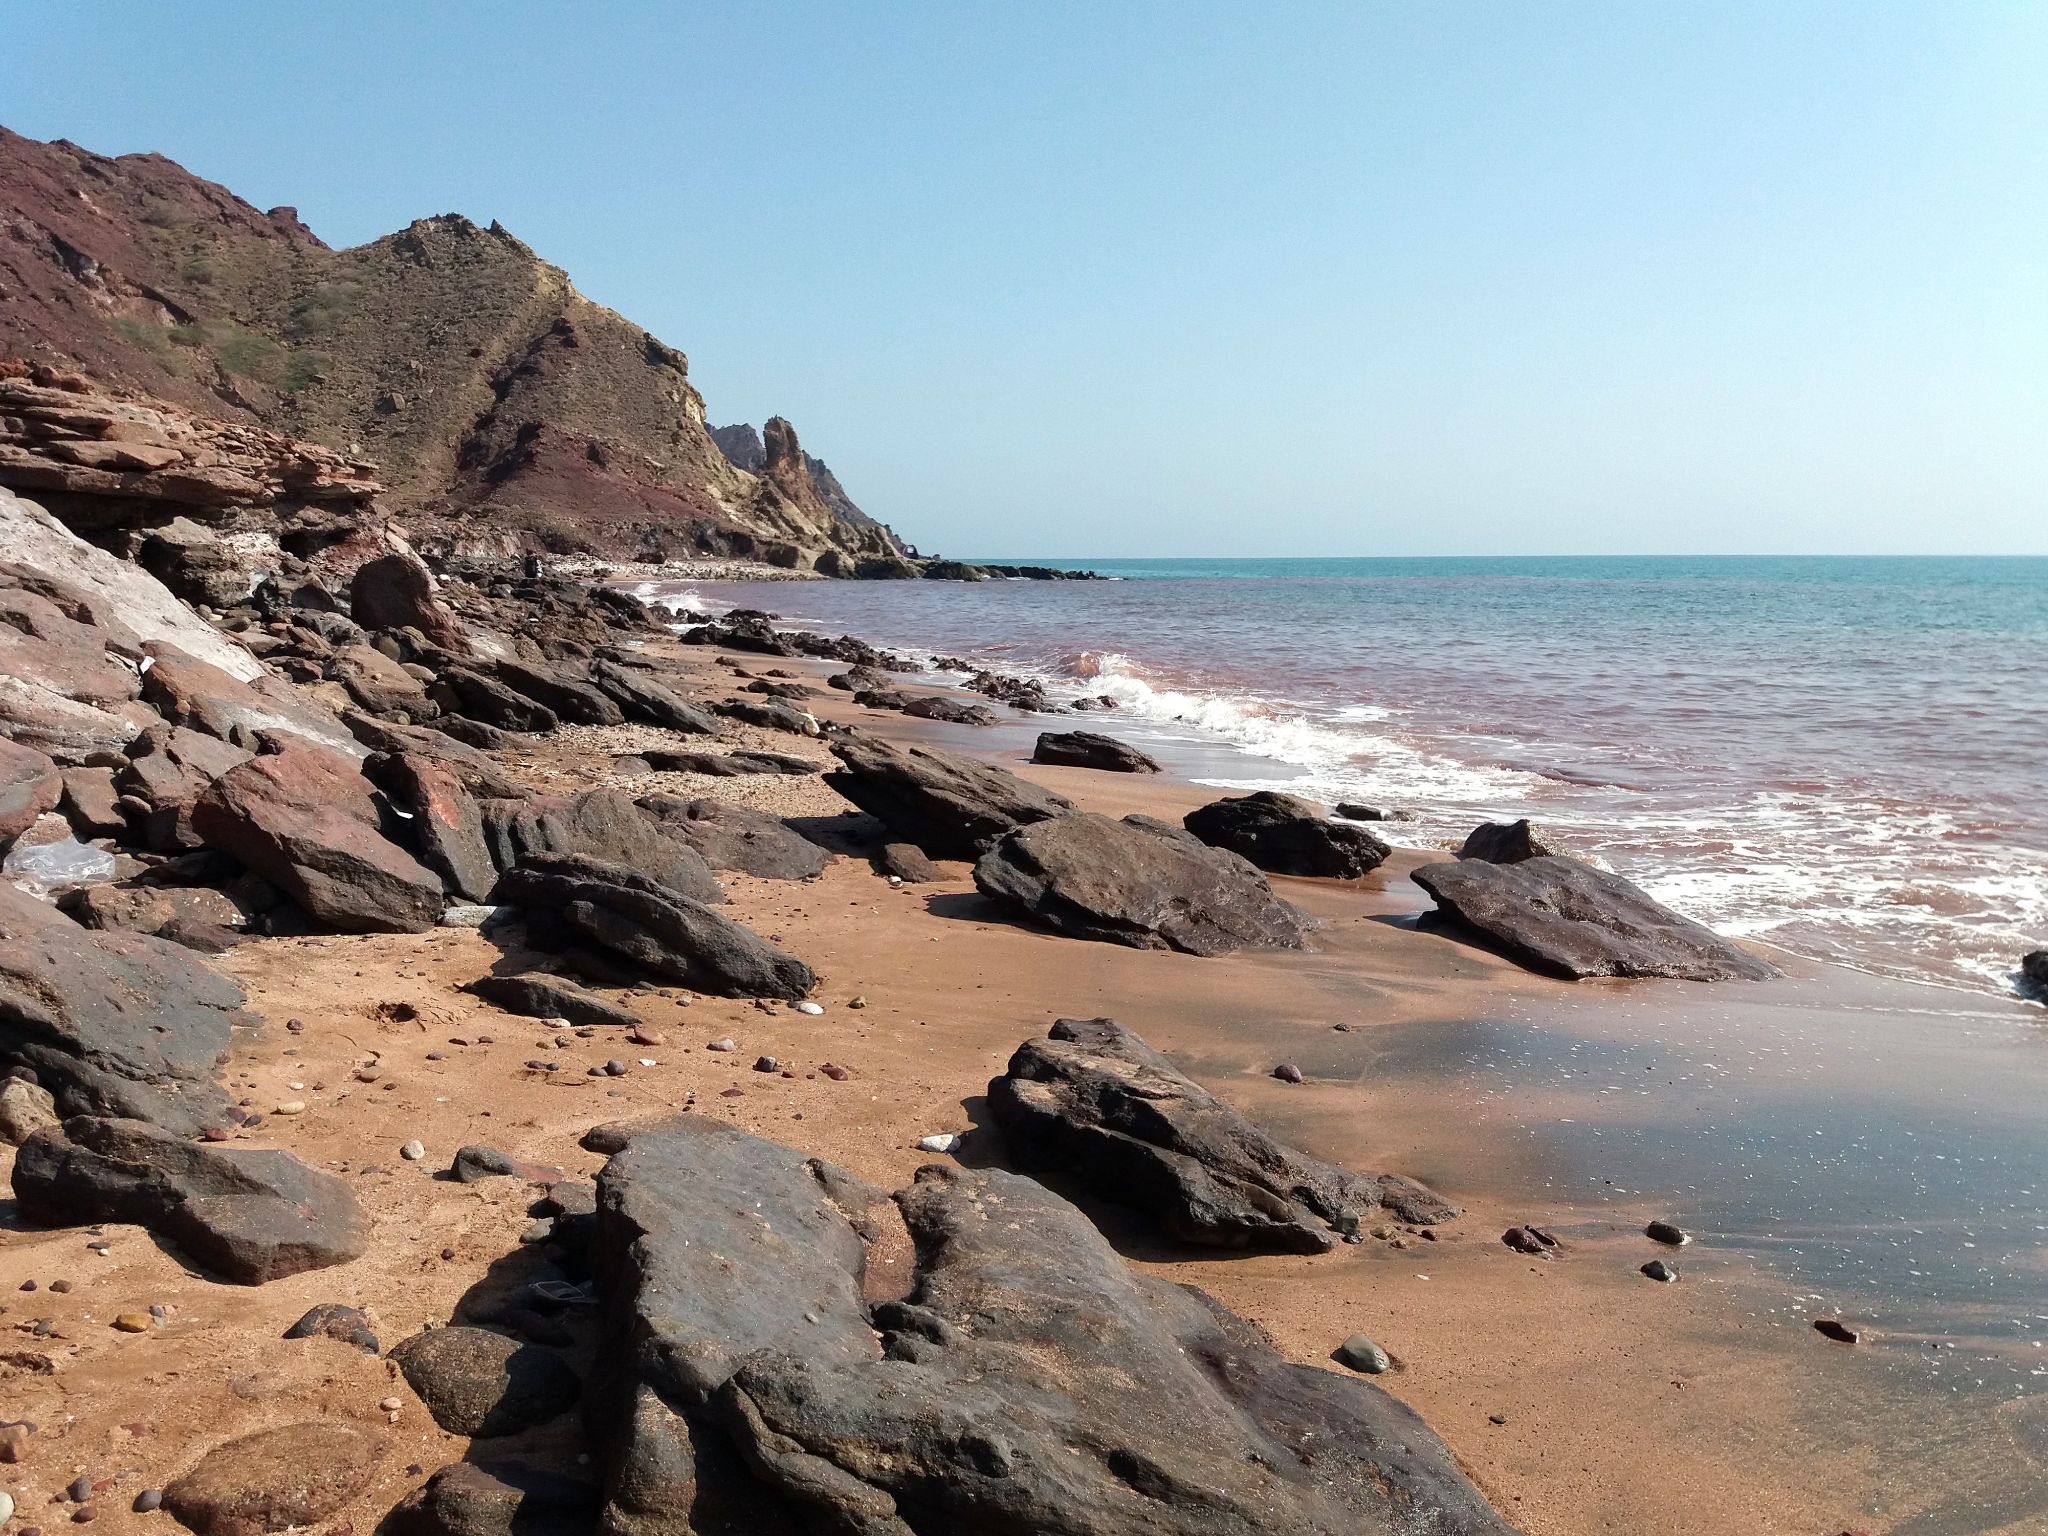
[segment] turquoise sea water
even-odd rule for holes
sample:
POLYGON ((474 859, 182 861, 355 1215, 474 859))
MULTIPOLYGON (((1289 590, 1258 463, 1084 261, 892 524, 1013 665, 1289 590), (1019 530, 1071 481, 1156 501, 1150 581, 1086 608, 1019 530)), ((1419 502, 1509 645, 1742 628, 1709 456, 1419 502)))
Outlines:
POLYGON ((694 584, 699 604, 764 606, 797 623, 1040 676, 1068 695, 1107 693, 1119 702, 1116 730, 1146 738, 1206 782, 1277 784, 1320 798, 1365 800, 1411 817, 1393 836, 1422 846, 1454 840, 1482 817, 1533 815, 1574 848, 1605 860, 1675 905, 1721 927, 1876 972, 2009 991, 2020 954, 2048 939, 2048 558, 1558 558, 1086 561, 1106 582, 694 584))

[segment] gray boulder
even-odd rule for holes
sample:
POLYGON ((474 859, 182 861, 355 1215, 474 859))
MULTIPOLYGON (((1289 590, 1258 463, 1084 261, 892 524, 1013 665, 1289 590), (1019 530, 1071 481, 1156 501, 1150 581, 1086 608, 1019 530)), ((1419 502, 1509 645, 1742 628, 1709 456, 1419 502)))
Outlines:
POLYGON ((1032 759, 1033 763, 1125 773, 1158 773, 1161 765, 1147 754, 1121 740, 1099 733, 1083 731, 1041 733, 1037 739, 1032 759))
POLYGON ((820 733, 818 722, 808 712, 788 703, 735 698, 719 702, 711 706, 713 714, 763 728, 802 736, 817 737, 820 733))
POLYGON ((86 931, 60 912, 0 882, 0 1062, 31 1067, 65 1114, 118 1116, 151 1121, 183 1136, 223 1123, 228 1101, 217 1077, 245 996, 239 986, 178 945, 138 934, 86 931))
POLYGON ((675 895, 706 903, 723 902, 724 894, 704 857, 692 845, 670 834, 660 819, 640 807, 626 791, 606 788, 567 797, 535 797, 519 803, 495 801, 484 808, 484 831, 496 867, 502 872, 541 855, 575 855, 634 869, 675 895))
POLYGON ((223 1281, 252 1285, 353 1260, 366 1249, 370 1224, 344 1181, 279 1149, 217 1147, 186 1141, 157 1126, 134 1120, 75 1117, 31 1135, 18 1151, 11 1181, 22 1213, 33 1222, 62 1226, 111 1221, 138 1223, 223 1281))
POLYGON ((428 694, 445 712, 467 717, 504 731, 546 733, 557 729, 561 720, 551 708, 493 678, 465 667, 443 666, 428 694))
POLYGON ((713 716, 638 668, 631 668, 601 659, 592 665, 592 682, 616 702, 627 717, 689 734, 717 735, 721 727, 713 716))
POLYGON ((1469 859, 1423 865, 1412 876, 1435 900, 1439 909, 1478 931, 1528 968, 1573 979, 1600 976, 1657 977, 1705 981, 1766 978, 1778 974, 1775 967, 1662 905, 1622 877, 1562 856, 1540 856, 1509 865, 1469 859))
POLYGON ((516 1462, 457 1462, 441 1468, 397 1505, 378 1529, 385 1536, 587 1536, 597 1528, 603 1492, 591 1484, 516 1462))
POLYGON ((492 670, 498 680, 515 691, 548 707, 564 722, 595 725, 618 725, 625 719, 619 704, 593 681, 587 667, 569 663, 543 664, 506 659, 497 660, 492 670))
POLYGON ((573 1025, 635 1027, 642 1022, 639 1016, 564 978, 535 973, 512 975, 489 975, 465 984, 462 989, 507 1012, 530 1017, 563 1019, 573 1025))
POLYGON ((455 1325, 421 1332, 395 1345, 389 1354, 442 1430, 479 1438, 510 1434, 551 1420, 575 1405, 582 1392, 578 1376, 554 1353, 484 1329, 455 1325))
POLYGON ((1263 870, 1286 875, 1321 878, 1356 878, 1371 872, 1389 855, 1389 845, 1363 826, 1329 821, 1326 808, 1293 796, 1262 790, 1249 795, 1222 799, 1187 814, 1182 825, 1204 843, 1239 854, 1263 870))
POLYGON ((728 753, 715 753, 711 751, 643 749, 640 754, 656 771, 697 774, 712 777, 735 777, 761 775, 801 776, 820 772, 820 764, 791 755, 751 750, 738 750, 728 753))
POLYGON ((636 803, 656 819, 666 832, 692 846, 712 869, 735 870, 762 878, 801 881, 821 874, 827 861, 826 851, 789 827, 781 818, 708 798, 687 799, 667 794, 650 794, 636 803))
POLYGON ((935 747, 897 744, 858 734, 831 747, 841 766, 826 775, 825 782, 860 809, 880 819, 904 840, 914 843, 935 859, 975 859, 1013 829, 1068 814, 1075 808, 1066 798, 992 765, 935 747))
POLYGON ((1434 1224, 1456 1214, 1446 1202, 1416 1182, 1396 1175, 1361 1175, 1315 1159, 1275 1141, 1223 1101, 1188 1079, 1133 1032, 1111 1019, 1061 1020, 1045 1038, 1025 1042, 988 1089, 989 1106, 1011 1150, 1022 1163, 1071 1171, 1101 1196, 1135 1207, 1181 1241, 1214 1247, 1320 1252, 1382 1219, 1434 1224))
POLYGON ((1261 873, 1236 854, 1201 846, 1183 835, 1162 835, 1136 818, 1121 821, 1088 812, 1022 826, 997 842, 975 865, 974 879, 981 892, 1064 934, 1144 948, 1171 948, 1207 957, 1250 947, 1302 948, 1307 921, 1299 911, 1276 896, 1261 873))
POLYGON ((1530 820, 1525 818, 1510 823, 1483 823, 1468 834, 1457 853, 1458 859, 1474 859, 1501 864, 1519 863, 1534 858, 1561 854, 1562 850, 1554 846, 1534 828, 1530 820))

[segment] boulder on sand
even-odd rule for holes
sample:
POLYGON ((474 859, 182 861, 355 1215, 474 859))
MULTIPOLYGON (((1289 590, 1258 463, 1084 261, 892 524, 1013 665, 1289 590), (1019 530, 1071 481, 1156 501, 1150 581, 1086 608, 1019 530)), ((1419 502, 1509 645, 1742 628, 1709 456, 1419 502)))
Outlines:
POLYGON ((1365 827, 1329 820, 1327 809, 1296 797, 1267 790, 1223 799, 1186 814, 1182 825, 1204 843, 1239 854, 1263 870, 1284 875, 1323 878, 1356 878, 1371 872, 1390 854, 1388 845, 1365 827))
POLYGON ((944 722, 989 727, 998 723, 998 717, 986 706, 974 704, 944 695, 922 695, 908 698, 900 706, 902 712, 912 717, 944 722))
POLYGON ((594 1485, 518 1462, 455 1462, 441 1468, 397 1505, 378 1529, 385 1536, 585 1536, 596 1530, 603 1495, 594 1485))
POLYGON ((578 856, 543 855, 529 858, 500 878, 491 900, 550 918, 565 935, 579 937, 625 958, 638 968, 702 992, 735 997, 801 999, 816 981, 809 967, 730 919, 626 867, 578 856))
POLYGON ((1150 756, 1125 742, 1103 734, 1085 731, 1040 733, 1031 760, 1039 764, 1092 769, 1100 771, 1132 773, 1157 773, 1161 765, 1150 756))
POLYGON ((1023 826, 1000 839, 974 866, 975 885, 985 894, 1065 934, 1146 948, 1171 948, 1207 957, 1250 947, 1303 947, 1306 921, 1300 911, 1276 897, 1263 875, 1236 854, 1202 846, 1184 834, 1154 830, 1137 817, 1118 821, 1093 813, 1077 813, 1023 826))
POLYGON ((686 700, 641 669, 622 666, 604 659, 595 662, 591 670, 592 682, 617 703, 626 716, 688 734, 715 735, 720 731, 718 721, 704 710, 686 700))
POLYGON ((1111 1019, 1058 1020, 1047 1038, 1026 1041, 987 1090, 990 1108, 1008 1146, 1021 1162, 1075 1173, 1091 1191, 1144 1212, 1180 1241, 1215 1247, 1321 1252, 1381 1219, 1433 1224, 1456 1214, 1446 1202, 1416 1182, 1397 1175, 1360 1175, 1281 1145, 1223 1101, 1188 1079, 1133 1032, 1111 1019))
POLYGON ((740 750, 722 754, 708 751, 643 749, 639 754, 655 771, 700 774, 709 777, 735 777, 761 775, 803 776, 820 772, 820 765, 809 760, 785 754, 748 750, 740 750))
POLYGON ((641 807, 623 790, 603 788, 568 797, 535 797, 520 803, 494 802, 484 809, 484 834, 500 872, 543 854, 577 855, 633 869, 677 895, 711 904, 726 899, 705 858, 689 843, 671 834, 660 817, 641 807))
POLYGON ((615 725, 623 723, 625 717, 618 703, 590 677, 588 666, 571 663, 543 664, 517 661, 509 658, 496 661, 492 669, 497 680, 519 693, 548 707, 564 722, 593 725, 615 725))
POLYGON ((1342 1536, 1363 1531, 1427 1531, 1439 1536, 1509 1536, 1442 1444, 1410 1410, 1363 1379, 1285 1362, 1258 1330, 1192 1289, 1132 1270, 1077 1210, 1034 1182, 1011 1174, 929 1167, 894 1198, 914 1243, 916 1271, 902 1300, 863 1304, 873 1193, 826 1166, 726 1127, 677 1125, 638 1134, 600 1175, 596 1271, 609 1322, 596 1377, 604 1385, 592 1419, 613 1449, 605 1530, 683 1530, 705 1505, 731 1511, 734 1529, 824 1529, 904 1536, 916 1531, 996 1531, 1023 1536, 1144 1531, 1147 1536, 1342 1536))
POLYGON ((228 1100, 217 1077, 244 995, 240 987, 179 945, 136 934, 86 931, 54 908, 0 882, 0 1062, 30 1067, 66 1115, 101 1114, 148 1120, 186 1137, 224 1121, 228 1100))
POLYGON ((510 1013, 531 1017, 561 1019, 578 1026, 638 1026, 642 1021, 639 1016, 562 977, 537 974, 489 975, 465 984, 462 989, 510 1013))
POLYGON ((291 897, 314 921, 343 932, 420 932, 434 926, 445 904, 441 879, 379 831, 383 813, 355 762, 317 748, 305 747, 253 758, 222 775, 201 795, 192 812, 192 827, 207 844, 232 854, 291 897))
POLYGON ((860 733, 831 747, 841 766, 824 777, 827 785, 935 859, 975 859, 1004 835, 1021 826, 1065 815, 1075 809, 1069 800, 993 765, 930 746, 896 744, 860 733))
POLYGON ((374 1480, 388 1443, 380 1434, 330 1420, 264 1429, 218 1446, 163 1490, 163 1507, 182 1525, 202 1536, 262 1536, 266 1533, 313 1528, 360 1493, 374 1480))
POLYGON ((1601 976, 1654 977, 1695 980, 1762 979, 1779 974, 1773 966, 1662 905, 1622 877, 1561 856, 1540 856, 1509 865, 1469 859, 1423 865, 1411 877, 1435 899, 1439 908, 1499 945, 1508 955, 1529 968, 1573 979, 1601 976))
POLYGON ((370 1224, 344 1181, 279 1149, 216 1147, 184 1140, 157 1126, 134 1120, 76 1117, 31 1135, 18 1151, 11 1181, 22 1212, 29 1220, 54 1227, 112 1221, 139 1223, 224 1281, 252 1285, 353 1260, 366 1250, 370 1224))
POLYGON ((820 736, 820 725, 809 712, 788 703, 734 698, 711 705, 712 714, 765 729, 812 737, 820 736))
POLYGON ((1468 834, 1457 853, 1458 859, 1473 859, 1500 864, 1518 863, 1532 858, 1562 854, 1562 850, 1554 846, 1535 829, 1529 819, 1525 818, 1509 823, 1483 823, 1468 834))
POLYGON ((656 818, 664 830, 693 847, 713 869, 733 870, 768 879, 803 880, 821 874, 827 861, 826 851, 772 815, 708 798, 687 799, 667 794, 650 794, 637 801, 640 808, 656 818))
POLYGON ((574 1405, 582 1391, 578 1377, 556 1354, 488 1330, 466 1326, 452 1326, 419 1333, 394 1346, 389 1354, 440 1427, 451 1434, 488 1437, 510 1434, 550 1420, 574 1405))

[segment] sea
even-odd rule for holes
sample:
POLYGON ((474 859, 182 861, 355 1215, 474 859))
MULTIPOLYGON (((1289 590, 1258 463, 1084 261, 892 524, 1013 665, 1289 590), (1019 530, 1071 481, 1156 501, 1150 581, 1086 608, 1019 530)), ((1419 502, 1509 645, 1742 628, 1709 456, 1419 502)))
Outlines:
POLYGON ((2048 940, 2048 558, 1620 557, 1072 561, 1041 557, 1016 562, 1093 570, 1105 581, 686 583, 645 590, 684 609, 768 608, 788 624, 1039 678, 1060 699, 1108 695, 1116 710, 1070 721, 1127 735, 1205 785, 1283 789, 1326 802, 1360 802, 1388 813, 1393 842, 1451 848, 1479 821, 1529 817, 1562 846, 1623 873, 1667 903, 1723 931, 1878 975, 2011 995, 2022 955, 2048 940))

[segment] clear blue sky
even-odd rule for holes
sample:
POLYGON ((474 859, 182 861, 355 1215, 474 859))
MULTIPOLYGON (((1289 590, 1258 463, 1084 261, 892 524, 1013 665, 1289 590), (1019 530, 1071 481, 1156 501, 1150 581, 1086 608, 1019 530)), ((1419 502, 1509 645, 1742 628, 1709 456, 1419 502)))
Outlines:
POLYGON ((157 149, 262 206, 291 202, 331 244, 358 243, 435 211, 498 219, 601 300, 687 351, 715 422, 785 414, 863 503, 927 549, 998 555, 1680 552, 2048 552, 2048 6, 2033 0, 1485 3, 1082 3, 335 3, 10 5, 0 57, 0 122, 109 153, 157 149))

